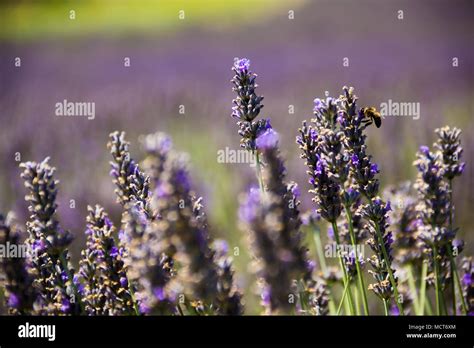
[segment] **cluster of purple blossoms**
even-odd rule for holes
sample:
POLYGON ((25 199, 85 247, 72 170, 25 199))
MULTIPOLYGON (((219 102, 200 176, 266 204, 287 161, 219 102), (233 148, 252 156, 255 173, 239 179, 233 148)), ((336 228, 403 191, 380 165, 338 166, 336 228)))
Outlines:
POLYGON ((460 145, 461 141, 460 140, 461 130, 457 128, 451 128, 447 126, 436 129, 435 132, 438 136, 438 141, 434 145, 441 154, 444 171, 444 175, 447 180, 451 180, 463 173, 465 168, 465 163, 460 161, 463 150, 460 145))
POLYGON ((320 148, 318 142, 318 132, 312 127, 303 122, 303 126, 300 130, 300 135, 296 140, 303 152, 301 156, 305 161, 309 169, 307 173, 311 176, 309 181, 313 188, 311 191, 314 195, 313 201, 317 204, 317 213, 326 220, 332 223, 337 221, 342 211, 341 185, 335 173, 331 171, 327 162, 320 153, 320 148))
POLYGON ((237 93, 237 97, 233 100, 232 117, 238 120, 237 124, 239 128, 238 134, 242 137, 240 143, 242 147, 253 152, 257 148, 255 143, 258 136, 267 129, 269 128, 269 121, 265 119, 255 120, 263 107, 262 101, 264 98, 256 94, 256 89, 258 86, 255 82, 257 75, 250 71, 250 61, 246 58, 235 58, 232 69, 235 74, 231 81, 233 85, 233 91, 237 93))
POLYGON ((145 212, 140 207, 134 206, 128 206, 126 211, 123 215, 122 224, 123 231, 121 235, 121 244, 126 245, 126 247, 124 259, 132 289, 134 293, 140 313, 144 314, 163 315, 177 314, 176 301, 176 292, 173 287, 172 281, 175 275, 173 258, 163 252, 160 239, 155 226, 155 222, 150 222, 145 212))
POLYGON ((196 197, 192 191, 188 170, 188 159, 186 155, 173 150, 170 142, 164 136, 154 135, 155 143, 159 143, 152 152, 148 146, 148 163, 155 163, 154 169, 162 160, 161 171, 158 179, 152 179, 156 186, 154 190, 151 205, 159 217, 152 225, 159 237, 158 247, 165 255, 172 256, 176 262, 187 266, 181 272, 180 280, 182 284, 189 285, 190 292, 186 294, 191 300, 188 306, 197 312, 223 314, 240 314, 242 310, 240 303, 240 293, 228 282, 233 279, 229 261, 220 264, 228 270, 221 270, 215 257, 215 252, 210 246, 207 222, 202 203, 202 198, 196 197), (153 155, 156 159, 152 161, 153 155))
POLYGON ((345 86, 343 89, 344 94, 339 99, 338 119, 341 129, 344 134, 343 142, 349 158, 351 180, 357 185, 357 190, 369 200, 375 197, 378 193, 379 185, 379 180, 375 177, 379 172, 377 164, 371 161, 372 156, 366 153, 366 143, 365 145, 366 136, 364 132, 368 124, 365 116, 361 109, 357 108, 357 97, 354 93, 354 89, 345 86))
POLYGON ((427 146, 421 146, 417 154, 417 159, 414 163, 418 171, 418 175, 415 186, 421 199, 417 208, 420 218, 425 226, 444 226, 448 219, 449 215, 449 189, 444 177, 443 167, 440 162, 440 154, 431 152, 427 146))
POLYGON ((123 205, 122 222, 122 229, 120 236, 124 262, 127 269, 130 282, 130 290, 134 295, 140 314, 176 314, 176 292, 171 281, 175 274, 173 269, 174 263, 172 252, 168 249, 164 251, 162 239, 156 227, 157 222, 160 218, 159 213, 152 208, 152 190, 156 189, 163 171, 164 164, 172 147, 171 140, 165 133, 150 134, 142 138, 142 145, 147 154, 143 162, 146 173, 142 171, 137 163, 132 159, 128 149, 129 144, 125 139, 125 133, 114 132, 110 136, 111 140, 108 145, 113 158, 111 174, 117 187, 115 191, 118 197, 117 201, 123 205), (116 173, 122 173, 119 177, 116 173), (119 168, 123 168, 120 172, 119 168))
POLYGON ((85 310, 88 315, 129 315, 137 312, 123 259, 124 249, 115 242, 115 229, 107 214, 101 206, 97 205, 93 208, 88 205, 87 227, 85 232, 87 237, 86 248, 82 252, 82 259, 80 263, 79 275, 81 279, 82 290, 81 293, 85 310))
MULTIPOLYGON (((372 163, 372 156, 367 153, 365 129, 371 124, 363 110, 357 106, 357 97, 354 92, 354 88, 344 86, 338 104, 338 121, 344 136, 344 146, 350 159, 349 164, 350 168, 349 179, 356 190, 366 198, 367 203, 359 207, 360 213, 365 219, 367 223, 366 227, 371 237, 368 243, 375 254, 369 261, 374 270, 373 274, 377 282, 369 286, 386 304, 393 297, 398 298, 397 281, 392 268, 392 233, 388 231, 387 214, 391 210, 390 203, 384 203, 378 195, 379 189, 379 180, 376 175, 380 172, 376 163, 372 163)), ((402 305, 397 299, 396 303, 399 310, 403 315, 402 305)))
POLYGON ((418 190, 419 201, 416 207, 417 215, 419 222, 418 226, 419 234, 419 238, 425 251, 429 256, 431 270, 435 273, 430 275, 431 279, 435 278, 435 285, 440 288, 440 292, 451 276, 449 272, 448 250, 451 246, 455 233, 447 227, 450 213, 449 188, 448 184, 444 179, 444 174, 443 167, 440 161, 442 154, 431 152, 427 146, 421 146, 417 154, 417 159, 414 163, 418 170, 418 176, 414 186, 418 190))
MULTIPOLYGON (((28 268, 27 261, 22 257, 13 257, 15 258, 1 257, 0 267, 5 275, 6 281, 5 287, 7 303, 11 314, 20 315, 27 315, 33 313, 35 303, 37 296, 36 290, 33 286, 33 278, 28 272, 28 268)), ((6 218, 0 215, 0 244, 5 245, 20 245, 20 233, 19 226, 15 223, 13 214, 8 214, 6 218)))
POLYGON ((144 173, 140 171, 138 164, 130 157, 129 149, 129 144, 125 139, 125 133, 116 131, 110 134, 110 140, 107 145, 113 158, 113 162, 110 162, 112 168, 110 173, 116 186, 117 201, 123 205, 129 203, 138 204, 142 206, 147 215, 152 216, 149 206, 149 200, 150 192, 149 183, 150 179, 144 173))
POLYGON ((215 298, 217 291, 217 271, 212 258, 212 252, 209 247, 207 232, 195 217, 193 197, 190 191, 191 186, 187 170, 188 158, 182 154, 172 152, 165 163, 159 186, 156 190, 153 199, 153 207, 159 212, 161 219, 156 222, 157 232, 164 237, 162 242, 167 244, 164 251, 173 253, 176 260, 188 266, 189 274, 182 274, 184 279, 191 284, 192 291, 189 295, 195 299, 200 299, 204 301, 211 301, 215 298), (169 250, 169 246, 176 247, 176 252, 169 250))
POLYGON ((69 252, 67 248, 72 240, 72 235, 60 227, 56 215, 57 206, 56 201, 58 181, 54 179, 55 168, 49 165, 48 158, 39 163, 29 162, 19 164, 23 170, 21 176, 29 193, 24 197, 29 204, 30 217, 27 223, 28 238, 27 242, 32 250, 31 263, 31 271, 35 279, 34 284, 38 291, 40 305, 39 314, 78 314, 80 310, 80 295, 77 290, 77 285, 74 279, 74 270, 70 262, 69 252))
POLYGON ((392 257, 388 252, 388 261, 384 256, 383 248, 388 251, 390 250, 393 242, 392 233, 385 230, 389 227, 387 220, 389 212, 391 208, 389 203, 384 203, 380 198, 374 198, 372 204, 368 204, 363 211, 364 217, 368 222, 367 227, 372 237, 367 242, 375 254, 368 260, 374 271, 369 271, 375 279, 377 283, 369 285, 369 289, 374 291, 374 293, 382 299, 387 301, 394 295, 394 290, 389 278, 389 272, 388 267, 391 267, 392 257), (379 235, 383 236, 382 241, 378 237, 379 235), (380 234, 375 230, 380 229, 380 234))

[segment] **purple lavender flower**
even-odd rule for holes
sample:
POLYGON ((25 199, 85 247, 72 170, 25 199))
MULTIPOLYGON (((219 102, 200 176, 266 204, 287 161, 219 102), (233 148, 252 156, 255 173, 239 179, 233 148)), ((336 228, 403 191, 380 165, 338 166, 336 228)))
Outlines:
POLYGON ((465 167, 465 163, 460 161, 463 151, 462 147, 460 146, 461 142, 460 138, 461 130, 457 128, 452 128, 445 126, 446 127, 439 128, 435 130, 438 136, 438 140, 435 144, 435 146, 441 154, 443 167, 444 175, 448 180, 452 180, 454 177, 459 176, 463 173, 465 167))
POLYGON ((254 121, 263 107, 262 101, 263 97, 257 95, 255 91, 257 87, 255 80, 257 76, 249 70, 250 66, 250 62, 247 58, 237 59, 234 62, 232 69, 235 73, 231 81, 233 85, 233 91, 237 93, 237 97, 233 100, 232 117, 238 119, 239 135, 242 137, 240 143, 243 148, 253 151, 257 148, 255 142, 257 138, 267 127, 269 121, 265 120, 254 121))
POLYGON ((394 295, 397 279, 394 278, 395 283, 393 286, 390 277, 394 272, 391 265, 393 260, 392 253, 392 248, 393 240, 392 233, 386 230, 389 226, 388 221, 388 213, 390 209, 389 205, 385 203, 378 197, 374 197, 362 210, 363 217, 368 221, 367 228, 371 236, 367 242, 375 254, 368 260, 374 271, 369 271, 377 282, 368 286, 370 291, 371 290, 379 297, 386 302, 394 295), (385 256, 385 252, 388 257, 388 260, 385 256))
POLYGON ((181 273, 179 278, 183 283, 190 286, 190 291, 186 294, 193 300, 190 304, 192 310, 204 313, 212 312, 216 314, 241 314, 240 295, 229 281, 233 279, 229 262, 225 264, 226 269, 222 270, 215 258, 214 252, 210 247, 210 239, 208 233, 207 221, 202 204, 202 198, 196 198, 191 190, 190 176, 187 169, 188 163, 188 155, 172 151, 168 151, 159 180, 159 194, 152 197, 152 206, 161 218, 150 225, 150 232, 159 236, 157 247, 161 253, 175 258, 186 267, 181 273))
MULTIPOLYGON (((6 278, 5 286, 7 302, 11 314, 28 315, 34 313, 34 304, 37 298, 37 292, 33 285, 33 279, 28 272, 28 265, 24 258, 6 257, 0 258, 0 266, 6 278)), ((9 243, 12 245, 20 245, 20 231, 14 220, 13 214, 9 214, 6 219, 0 214, 0 244, 5 245, 9 243)))
POLYGON ((315 291, 318 285, 313 279, 312 274, 314 268, 307 258, 306 251, 302 243, 302 238, 300 230, 301 222, 298 209, 298 200, 299 190, 295 183, 285 183, 286 170, 275 140, 275 132, 267 131, 270 141, 261 141, 266 145, 259 148, 262 152, 265 165, 263 169, 263 180, 266 185, 265 194, 252 188, 241 206, 239 215, 244 226, 251 234, 253 249, 259 264, 258 272, 262 285, 262 302, 268 313, 287 313, 297 309, 289 300, 289 296, 294 290, 295 282, 303 281, 303 297, 299 300, 310 305, 313 311, 322 314, 327 313, 322 306, 328 303, 323 300, 324 293, 315 291), (316 300, 309 294, 317 294, 316 300))
POLYGON ((150 179, 145 174, 141 172, 138 165, 131 157, 129 151, 129 144, 125 139, 125 133, 116 131, 110 134, 110 140, 107 145, 113 158, 113 162, 110 162, 112 168, 110 173, 114 179, 114 182, 117 187, 115 191, 117 195, 117 201, 123 206, 130 202, 141 205, 151 218, 153 215, 149 208, 149 200, 150 190, 149 192, 150 179))
POLYGON ((172 281, 175 275, 173 266, 174 262, 173 258, 163 252, 161 238, 157 231, 156 225, 159 220, 150 222, 146 214, 141 207, 132 205, 128 205, 122 221, 124 228, 124 239, 128 241, 127 246, 127 252, 124 259, 128 272, 127 276, 134 289, 139 308, 140 313, 145 314, 163 314, 168 315, 176 313, 175 298, 174 294, 169 288, 172 281), (163 290, 163 296, 159 298, 155 297, 155 289, 159 288, 163 290))
POLYGON ((152 185, 152 190, 159 186, 159 179, 164 168, 164 164, 173 146, 171 138, 167 134, 160 132, 156 133, 147 135, 141 138, 141 143, 143 148, 147 155, 143 161, 142 166, 144 170, 150 177, 152 185))
POLYGON ((291 265, 294 262, 285 255, 291 254, 291 252, 278 242, 282 227, 282 214, 278 209, 279 197, 269 191, 263 196, 261 192, 253 189, 245 198, 242 202, 240 208, 240 215, 245 229, 250 232, 253 250, 258 261, 257 273, 261 280, 262 294, 262 303, 265 307, 268 313, 289 313, 295 309, 293 304, 288 300, 289 296, 292 292, 292 283, 295 275, 291 265), (248 214, 251 210, 253 214, 248 214))
POLYGON ((23 171, 21 175, 29 192, 25 199, 29 204, 30 218, 27 224, 28 236, 27 243, 33 248, 39 246, 38 242, 45 245, 41 253, 32 255, 31 264, 35 279, 34 284, 38 289, 40 305, 39 314, 78 314, 81 309, 80 295, 73 281, 74 270, 69 261, 69 253, 67 247, 72 240, 72 235, 60 227, 56 215, 57 204, 56 199, 58 181, 54 179, 55 168, 49 165, 47 157, 42 163, 31 162, 19 164, 23 171), (70 298, 70 293, 75 296, 76 300, 65 312, 62 306, 63 301, 70 298), (67 274, 67 281, 62 277, 67 274))
POLYGON ((389 214, 391 224, 394 229, 395 243, 393 248, 394 252, 394 257, 400 265, 411 264, 421 266, 423 259, 422 247, 420 246, 418 217, 416 208, 417 202, 411 191, 411 182, 405 182, 397 186, 391 186, 384 190, 384 198, 389 201, 395 202, 393 208, 389 214))
POLYGON ((83 297, 86 312, 90 315, 129 315, 137 312, 137 305, 134 300, 132 295, 132 291, 129 287, 126 272, 127 271, 121 256, 121 252, 115 243, 114 235, 115 229, 103 208, 96 204, 95 208, 88 206, 87 229, 89 232, 87 235, 87 248, 82 251, 82 259, 80 262, 80 274, 84 284, 83 297))
POLYGON ((278 133, 276 133, 271 127, 264 132, 260 135, 258 137, 256 140, 256 148, 259 150, 263 151, 263 150, 276 148, 278 146, 279 138, 278 133))
POLYGON ((449 195, 447 183, 443 179, 445 174, 439 163, 440 156, 427 150, 423 150, 417 153, 417 159, 414 163, 418 170, 418 174, 416 182, 414 186, 418 191, 420 202, 417 208, 418 213, 423 223, 427 226, 443 226, 447 221, 449 214, 449 195))
POLYGON ((239 59, 240 58, 234 58, 234 68, 239 71, 242 72, 248 72, 248 71, 250 67, 250 60, 246 58, 239 59))

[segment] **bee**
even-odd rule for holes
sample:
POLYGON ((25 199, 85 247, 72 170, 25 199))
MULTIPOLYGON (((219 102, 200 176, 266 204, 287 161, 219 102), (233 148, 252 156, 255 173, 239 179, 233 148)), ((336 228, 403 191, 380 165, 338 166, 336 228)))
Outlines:
POLYGON ((365 121, 364 121, 367 126, 373 123, 375 123, 376 127, 379 129, 382 123, 382 119, 381 114, 377 111, 375 107, 369 107, 367 108, 362 108, 361 111, 364 115, 366 117, 365 121))

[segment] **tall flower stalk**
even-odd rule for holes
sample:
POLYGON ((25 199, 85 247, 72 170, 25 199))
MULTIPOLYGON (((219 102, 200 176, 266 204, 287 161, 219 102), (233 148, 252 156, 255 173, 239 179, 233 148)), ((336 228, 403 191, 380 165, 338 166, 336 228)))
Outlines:
MULTIPOLYGON (((303 152, 302 157, 306 160, 306 164, 309 168, 310 182, 314 188, 315 200, 322 217, 331 223, 338 249, 341 243, 337 221, 344 210, 347 221, 347 229, 349 233, 349 240, 355 253, 355 264, 357 272, 357 280, 362 298, 365 315, 369 314, 368 304, 360 260, 357 249, 358 240, 354 231, 354 218, 353 207, 358 204, 358 192, 354 188, 349 177, 348 163, 349 159, 347 150, 343 148, 344 134, 341 130, 337 121, 338 111, 336 99, 327 96, 326 99, 315 99, 314 113, 315 117, 309 126, 305 121, 296 140, 303 152)), ((345 288, 347 287, 348 298, 352 303, 352 292, 348 287, 348 279, 344 264, 343 255, 339 255, 341 266, 343 268, 345 288)))
MULTIPOLYGON (((453 128, 447 126, 434 130, 438 136, 438 140, 434 145, 441 154, 444 175, 444 179, 448 181, 449 199, 449 217, 448 228, 454 235, 455 231, 453 225, 454 208, 453 199, 453 179, 464 172, 465 163, 460 161, 463 150, 460 145, 461 141, 460 142, 461 129, 453 128)), ((466 314, 467 309, 462 292, 462 287, 451 245, 447 245, 447 251, 450 263, 451 273, 454 278, 452 280, 453 306, 453 314, 456 314, 457 310, 456 305, 456 297, 455 282, 457 285, 460 296, 461 307, 464 314, 466 314)))
POLYGON ((240 146, 249 151, 255 156, 256 166, 256 173, 260 189, 264 192, 264 184, 261 175, 261 161, 259 153, 256 150, 256 138, 269 127, 269 121, 265 119, 256 120, 256 119, 264 105, 262 103, 264 97, 256 94, 256 89, 258 86, 256 83, 257 74, 250 71, 250 60, 246 58, 235 58, 232 69, 235 74, 231 80, 233 86, 232 90, 238 95, 233 101, 232 113, 232 117, 238 120, 237 125, 239 128, 238 133, 241 137, 240 146))
MULTIPOLYGON (((379 181, 376 176, 379 172, 377 164, 372 162, 372 156, 366 153, 367 147, 365 143, 366 136, 364 132, 366 128, 370 123, 367 119, 362 110, 357 107, 357 97, 354 93, 354 89, 345 86, 343 89, 344 94, 340 96, 338 106, 338 118, 344 137, 344 146, 350 159, 350 179, 357 189, 367 200, 367 204, 362 208, 362 214, 369 219, 369 231, 373 236, 373 240, 377 245, 369 243, 379 259, 384 261, 381 265, 377 265, 375 272, 378 273, 380 267, 385 268, 388 279, 381 280, 378 276, 376 279, 378 283, 370 287, 374 290, 386 287, 386 282, 390 283, 397 306, 401 315, 403 315, 403 306, 401 305, 397 287, 397 283, 392 266, 391 252, 390 243, 386 243, 392 238, 390 232, 386 230, 385 221, 386 210, 383 214, 380 213, 390 207, 378 197, 379 181)), ((384 303, 389 299, 384 298, 384 303)), ((375 293, 380 296, 380 292, 375 293)))
POLYGON ((82 293, 86 312, 90 315, 124 315, 139 314, 138 307, 133 296, 131 289, 131 285, 127 276, 127 270, 123 260, 125 251, 123 247, 118 246, 115 240, 115 229, 110 219, 102 207, 97 205, 93 208, 88 206, 87 227, 86 231, 87 239, 87 247, 82 253, 82 257, 79 274, 83 280, 83 291, 82 293))
POLYGON ((442 314, 446 312, 446 307, 444 299, 441 276, 441 262, 445 256, 447 243, 451 243, 452 237, 452 231, 449 231, 445 226, 449 213, 449 195, 447 183, 443 179, 443 171, 440 165, 439 158, 439 154, 433 153, 425 146, 421 146, 417 154, 417 159, 414 163, 418 170, 418 176, 415 185, 419 195, 420 201, 417 207, 418 215, 423 225, 420 228, 420 237, 432 259, 435 275, 436 308, 438 314, 442 314))
MULTIPOLYGON (((422 146, 417 154, 417 159, 414 163, 419 172, 417 180, 415 185, 419 193, 420 201, 418 207, 419 216, 423 225, 420 237, 425 244, 428 251, 431 255, 435 274, 435 283, 437 314, 447 314, 446 303, 444 296, 444 289, 447 281, 451 281, 453 296, 453 314, 457 313, 456 302, 456 286, 461 294, 461 283, 453 253, 453 248, 459 253, 458 241, 454 239, 457 231, 453 226, 453 213, 454 209, 452 195, 452 180, 463 173, 465 164, 459 161, 463 150, 460 144, 460 129, 445 127, 436 130, 438 139, 434 146, 436 151, 432 152, 427 146, 422 146), (449 272, 451 279, 448 278, 449 272)), ((459 296, 463 313, 468 312, 463 296, 459 296)))
POLYGON ((21 175, 29 193, 24 197, 29 204, 30 217, 27 223, 27 230, 29 235, 27 242, 33 252, 31 259, 31 269, 35 279, 34 284, 38 290, 41 303, 41 314, 80 314, 82 303, 77 282, 74 276, 74 270, 70 262, 68 247, 72 240, 72 235, 61 228, 56 217, 57 205, 56 201, 58 181, 54 179, 55 168, 49 165, 49 157, 39 163, 29 162, 19 164, 23 171, 21 175))

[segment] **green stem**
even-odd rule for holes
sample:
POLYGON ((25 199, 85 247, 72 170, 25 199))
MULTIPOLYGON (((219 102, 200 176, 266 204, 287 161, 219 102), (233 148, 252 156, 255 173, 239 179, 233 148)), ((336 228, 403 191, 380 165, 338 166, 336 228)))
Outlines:
MULTIPOLYGON (((456 263, 451 250, 451 245, 449 245, 447 249, 448 249, 448 254, 450 258, 451 271, 454 278, 456 278, 452 280, 453 304, 453 315, 456 315, 457 311, 456 306, 456 298, 455 283, 454 281, 455 279, 459 290, 459 293, 461 300, 463 314, 467 314, 467 309, 462 290, 462 288, 457 269, 456 263)), ((449 181, 449 203, 450 201, 449 210, 449 227, 450 231, 453 231, 453 200, 452 191, 453 187, 452 182, 452 178, 449 181)))
POLYGON ((257 178, 259 185, 260 190, 263 194, 265 191, 264 184, 263 180, 259 153, 257 149, 255 153, 256 165, 256 172, 257 178))
MULTIPOLYGON (((357 286, 355 286, 354 289, 355 301, 356 313, 358 316, 361 315, 360 310, 359 293, 357 286)), ((351 288, 352 290, 352 285, 351 288)))
POLYGON ((385 245, 383 238, 381 234, 380 228, 378 224, 374 222, 375 227, 378 239, 381 247, 387 270, 390 280, 392 286, 394 290, 395 299, 395 303, 396 303, 399 310, 400 316, 404 316, 404 311, 402 305, 398 302, 399 295, 393 272, 391 268, 391 264, 385 245))
POLYGON ((420 311, 419 298, 417 293, 416 284, 413 271, 413 266, 411 263, 407 268, 408 282, 410 289, 411 294, 412 292, 413 297, 413 301, 416 315, 421 315, 420 311))
POLYGON ((343 294, 338 307, 337 311, 337 315, 339 315, 343 304, 349 288, 349 283, 345 285, 344 288, 343 294))
MULTIPOLYGON (((322 270, 323 274, 326 274, 327 270, 327 266, 326 261, 324 255, 322 244, 320 232, 320 230, 316 225, 313 232, 313 237, 318 260, 322 270)), ((329 291, 329 308, 330 314, 334 314, 336 313, 335 302, 333 297, 331 291, 329 291)))
POLYGON ((345 209, 349 227, 349 231, 352 245, 355 253, 356 264, 356 268, 358 277, 358 283, 360 292, 362 295, 365 315, 369 315, 369 309, 366 291, 366 288, 364 282, 363 275, 361 269, 359 257, 357 249, 355 236, 353 228, 352 213, 349 207, 345 206, 345 209))
POLYGON ((428 315, 432 316, 433 314, 432 306, 430 301, 429 300, 425 302, 425 306, 424 308, 426 309, 427 315, 428 315))
MULTIPOLYGON (((464 315, 468 314, 467 313, 467 308, 464 297, 462 294, 462 287, 457 269, 456 263, 450 247, 448 246, 447 251, 448 249, 448 254, 450 258, 450 261, 454 277, 456 281, 458 287, 461 300, 462 310, 464 315)), ((456 314, 456 310, 455 309, 454 315, 456 314)), ((455 290, 453 286, 453 288, 453 293, 455 290)), ((453 285, 454 283, 454 278, 453 280, 453 285)), ((455 304, 455 300, 453 299, 453 300, 455 304)), ((455 305, 454 308, 456 308, 455 305)), ((454 297, 454 292, 453 295, 454 297)))
POLYGON ((420 298, 419 308, 421 312, 421 315, 424 315, 425 304, 426 296, 426 279, 428 268, 428 264, 427 262, 423 262, 421 275, 420 298))
POLYGON ((327 269, 326 261, 324 255, 321 238, 320 231, 316 226, 313 232, 313 237, 315 245, 315 247, 319 263, 323 272, 325 272, 327 269))
POLYGON ((384 309, 385 316, 389 316, 389 314, 388 301, 385 299, 383 299, 384 309))
POLYGON ((304 311, 306 311, 308 307, 307 306, 307 298, 305 290, 305 286, 302 280, 299 281, 299 285, 300 291, 299 289, 299 294, 301 309, 304 311))
POLYGON ((438 259, 438 254, 436 245, 433 245, 433 259, 435 271, 435 288, 436 306, 437 314, 438 316, 442 314, 441 294, 440 277, 438 259))
POLYGON ((129 288, 130 293, 133 303, 134 310, 136 315, 139 316, 140 314, 140 313, 136 299, 134 290, 133 289, 133 285, 131 284, 130 283, 129 288))
MULTIPOLYGON (((332 221, 332 225, 336 242, 336 250, 339 259, 340 265, 343 271, 343 274, 344 286, 347 286, 349 282, 349 278, 347 272, 342 255, 339 251, 340 243, 338 228, 336 223, 332 221)), ((356 311, 355 310, 355 309, 353 301, 352 293, 349 288, 348 291, 348 299, 350 306, 350 310, 352 316, 356 311)))

